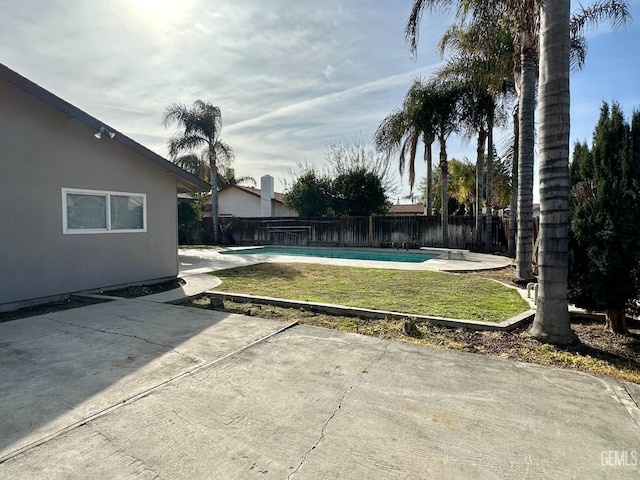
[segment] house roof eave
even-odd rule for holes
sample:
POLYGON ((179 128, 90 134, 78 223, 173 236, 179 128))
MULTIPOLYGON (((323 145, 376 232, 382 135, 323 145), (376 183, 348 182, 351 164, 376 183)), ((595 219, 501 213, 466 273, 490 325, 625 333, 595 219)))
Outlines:
POLYGON ((95 133, 102 127, 116 134, 111 140, 118 143, 140 155, 178 178, 178 191, 182 188, 182 192, 205 192, 210 191, 211 185, 198 177, 186 171, 110 126, 64 100, 0 63, 0 78, 12 85, 54 108, 86 126, 95 133))

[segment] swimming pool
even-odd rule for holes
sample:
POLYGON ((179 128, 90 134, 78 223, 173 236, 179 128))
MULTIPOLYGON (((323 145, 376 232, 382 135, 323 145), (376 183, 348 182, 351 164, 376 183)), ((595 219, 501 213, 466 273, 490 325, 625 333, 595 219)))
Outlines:
POLYGON ((322 247, 315 248, 309 247, 276 247, 268 246, 262 247, 234 250, 228 250, 220 252, 221 254, 234 255, 271 255, 298 256, 345 259, 390 262, 421 263, 438 257, 442 254, 431 251, 423 251, 423 250, 412 252, 399 250, 387 249, 340 248, 322 247))

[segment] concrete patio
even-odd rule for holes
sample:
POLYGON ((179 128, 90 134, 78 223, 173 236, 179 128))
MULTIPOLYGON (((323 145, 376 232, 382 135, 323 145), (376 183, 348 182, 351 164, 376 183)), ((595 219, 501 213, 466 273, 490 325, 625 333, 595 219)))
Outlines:
POLYGON ((119 300, 0 324, 0 478, 40 479, 131 478, 307 479, 418 478, 430 479, 589 478, 639 478, 637 454, 640 449, 640 386, 609 378, 378 339, 274 321, 137 300, 119 300))

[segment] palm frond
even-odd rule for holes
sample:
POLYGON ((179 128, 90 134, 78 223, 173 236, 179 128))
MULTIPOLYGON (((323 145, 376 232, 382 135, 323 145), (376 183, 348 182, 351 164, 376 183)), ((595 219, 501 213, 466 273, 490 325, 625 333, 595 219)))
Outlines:
POLYGON ((579 11, 572 15, 570 24, 570 28, 572 35, 584 34, 590 28, 595 28, 600 22, 608 20, 612 27, 615 28, 626 26, 632 19, 629 6, 626 0, 600 0, 588 7, 581 7, 579 11))
POLYGON ((218 158, 221 158, 228 162, 232 162, 235 158, 234 153, 232 149, 226 142, 222 141, 217 141, 214 147, 218 158))
POLYGON ((192 135, 188 135, 182 132, 178 132, 168 140, 168 147, 170 158, 176 158, 181 152, 196 150, 206 144, 206 140, 200 136, 192 135))
POLYGON ((377 151, 382 152, 389 158, 393 153, 399 149, 401 142, 406 130, 405 123, 405 117, 404 112, 400 110, 396 110, 390 114, 381 122, 376 131, 373 139, 374 147, 377 151))
POLYGON ((417 47, 419 39, 419 30, 423 12, 426 8, 432 11, 438 9, 446 11, 459 4, 456 0, 414 0, 410 12, 405 28, 405 40, 412 56, 415 57, 417 53, 417 47))
POLYGON ((166 128, 174 123, 182 123, 183 116, 188 113, 188 107, 182 104, 178 103, 171 103, 165 110, 163 116, 163 124, 166 128))
POLYGON ((618 28, 628 25, 632 19, 628 3, 623 0, 604 0, 596 2, 588 7, 582 7, 579 11, 572 15, 570 23, 571 46, 570 59, 571 69, 575 71, 583 68, 586 62, 587 46, 585 34, 588 30, 596 27, 600 22, 608 20, 613 29, 618 28))

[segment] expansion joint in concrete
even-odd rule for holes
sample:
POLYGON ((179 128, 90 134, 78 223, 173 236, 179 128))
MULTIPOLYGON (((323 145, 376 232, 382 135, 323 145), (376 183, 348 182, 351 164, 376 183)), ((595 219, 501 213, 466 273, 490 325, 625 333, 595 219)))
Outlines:
MULTIPOLYGON (((267 335, 256 340, 234 351, 213 360, 203 363, 199 363, 193 367, 168 379, 154 385, 142 391, 132 395, 108 406, 59 430, 49 434, 35 441, 21 447, 7 454, 0 456, 0 465, 5 462, 34 448, 38 447, 53 439, 70 432, 127 405, 129 405, 147 396, 165 386, 171 383, 222 362, 233 356, 262 343, 298 325, 298 322, 292 322, 267 335)), ((54 319, 47 318, 62 324, 100 331, 101 330, 69 323, 54 319)), ((106 331, 104 333, 114 333, 106 331)))
POLYGON ((640 405, 630 390, 627 386, 623 384, 622 388, 629 398, 629 402, 626 404, 628 412, 635 424, 640 428, 640 405))

